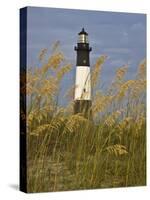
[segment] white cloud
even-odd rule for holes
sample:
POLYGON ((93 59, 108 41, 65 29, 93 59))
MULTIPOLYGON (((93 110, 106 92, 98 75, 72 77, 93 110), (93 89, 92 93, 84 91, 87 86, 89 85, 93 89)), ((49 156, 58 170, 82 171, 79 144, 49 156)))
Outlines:
POLYGON ((122 59, 117 59, 110 62, 110 64, 114 66, 121 66, 127 63, 122 59))
POLYGON ((123 31, 123 35, 124 37, 128 37, 128 33, 125 31, 123 31))
POLYGON ((136 23, 132 25, 131 28, 132 31, 143 30, 145 30, 145 26, 141 23, 136 23))
POLYGON ((109 53, 117 53, 126 54, 130 53, 131 50, 127 48, 106 48, 105 47, 104 52, 109 53))

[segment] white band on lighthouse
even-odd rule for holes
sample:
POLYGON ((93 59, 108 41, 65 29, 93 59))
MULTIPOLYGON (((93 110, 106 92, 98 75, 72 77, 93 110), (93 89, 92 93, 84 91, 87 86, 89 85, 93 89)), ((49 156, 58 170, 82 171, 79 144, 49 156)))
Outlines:
POLYGON ((75 89, 75 100, 91 100, 91 82, 90 71, 90 67, 88 66, 77 66, 76 68, 76 72, 75 89))

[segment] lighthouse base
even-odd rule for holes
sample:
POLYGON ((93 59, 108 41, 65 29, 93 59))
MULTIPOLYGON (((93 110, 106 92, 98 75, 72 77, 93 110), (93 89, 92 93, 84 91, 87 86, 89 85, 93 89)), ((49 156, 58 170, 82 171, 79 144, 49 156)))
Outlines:
POLYGON ((92 101, 90 100, 75 100, 74 105, 74 114, 81 113, 85 116, 83 117, 89 118, 87 119, 92 119, 92 109, 91 111, 92 101))

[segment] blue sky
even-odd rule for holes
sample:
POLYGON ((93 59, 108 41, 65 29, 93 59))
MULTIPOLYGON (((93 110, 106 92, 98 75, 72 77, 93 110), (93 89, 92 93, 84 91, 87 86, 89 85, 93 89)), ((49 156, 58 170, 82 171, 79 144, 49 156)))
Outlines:
MULTIPOLYGON (((38 65, 38 57, 39 53, 42 48, 49 48, 55 41, 60 40, 61 48, 69 62, 71 62, 74 67, 72 72, 67 76, 63 82, 63 84, 68 85, 67 82, 71 84, 74 82, 76 58, 76 52, 74 51, 74 47, 77 41, 77 35, 80 31, 83 26, 88 33, 90 45, 92 47, 92 51, 90 55, 91 65, 92 66, 100 55, 104 54, 108 56, 108 60, 106 62, 103 67, 101 78, 101 85, 105 86, 110 83, 114 75, 116 69, 121 66, 125 64, 129 64, 129 68, 127 78, 132 78, 135 74, 137 65, 142 59, 146 57, 146 15, 142 14, 120 13, 112 12, 92 11, 80 10, 64 9, 44 8, 28 7, 28 29, 27 42, 28 51, 27 56, 28 66, 33 66, 38 65)), ((62 92, 64 92, 64 87, 62 87, 62 92)))

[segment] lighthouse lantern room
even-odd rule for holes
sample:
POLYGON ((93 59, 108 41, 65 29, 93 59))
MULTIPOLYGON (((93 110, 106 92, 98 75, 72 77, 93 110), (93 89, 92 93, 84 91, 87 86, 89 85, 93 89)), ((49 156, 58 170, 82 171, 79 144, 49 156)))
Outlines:
POLYGON ((78 34, 78 39, 77 46, 75 46, 75 50, 77 53, 76 64, 76 68, 75 87, 75 92, 74 99, 75 103, 74 108, 74 113, 83 113, 87 115, 88 112, 91 106, 91 81, 90 64, 90 60, 89 56, 90 52, 92 49, 93 48, 89 47, 88 37, 88 33, 86 31, 85 33, 84 27, 78 34))

